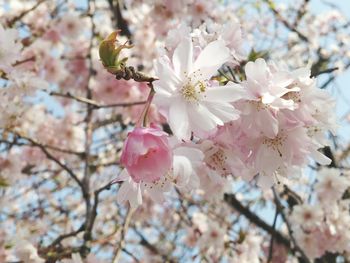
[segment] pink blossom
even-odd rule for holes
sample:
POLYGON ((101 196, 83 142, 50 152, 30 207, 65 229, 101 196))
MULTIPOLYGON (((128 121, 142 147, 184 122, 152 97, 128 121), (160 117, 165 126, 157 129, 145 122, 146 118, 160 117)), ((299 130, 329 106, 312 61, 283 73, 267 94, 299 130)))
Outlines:
POLYGON ((167 135, 166 133, 158 129, 152 128, 142 128, 136 127, 133 131, 129 133, 125 142, 121 158, 121 162, 126 168, 129 174, 136 183, 142 182, 152 182, 160 179, 164 174, 170 170, 172 162, 172 153, 169 146, 167 135))
POLYGON ((321 208, 317 205, 313 205, 303 204, 304 205, 300 205, 294 206, 293 211, 291 218, 292 222, 295 223, 301 223, 304 230, 313 230, 319 226, 322 222, 324 218, 324 214, 321 208))
POLYGON ((342 196, 346 190, 350 185, 349 179, 345 176, 341 176, 340 171, 335 168, 323 168, 319 173, 318 181, 315 186, 315 189, 318 195, 320 202, 326 206, 327 206, 341 199, 342 196))
POLYGON ((61 19, 57 26, 59 31, 62 35, 66 36, 69 38, 75 38, 82 33, 85 25, 84 20, 79 19, 79 16, 75 13, 68 13, 61 19))
MULTIPOLYGON (((137 183, 128 172, 125 168, 118 177, 118 181, 124 181, 119 189, 117 197, 118 202, 121 203, 128 201, 131 207, 135 208, 142 203, 144 193, 148 194, 152 200, 159 203, 165 201, 164 193, 171 190, 173 185, 176 185, 180 191, 188 192, 199 187, 199 178, 197 172, 202 165, 202 161, 204 157, 202 152, 195 148, 180 144, 175 144, 175 140, 170 142, 172 150, 173 156, 171 169, 165 171, 159 178, 155 177, 148 181, 142 179, 137 183)), ((157 163, 152 163, 152 167, 148 169, 152 173, 155 169, 152 170, 153 167, 158 165, 162 168, 163 164, 157 163)), ((163 133, 162 131, 157 130, 158 132, 163 133)))
POLYGON ((194 61, 194 51, 191 38, 187 37, 182 40, 175 49, 172 59, 172 64, 167 56, 157 60, 156 66, 156 73, 160 79, 154 82, 155 96, 155 103, 159 108, 161 113, 167 117, 170 127, 176 136, 180 139, 189 140, 193 131, 195 135, 201 135, 214 130, 217 126, 239 118, 239 112, 229 103, 236 101, 242 97, 243 92, 241 86, 234 84, 229 84, 225 86, 211 86, 209 82, 210 78, 217 73, 217 70, 230 58, 230 52, 223 41, 215 41, 210 43, 203 49, 194 61))
POLYGON ((242 123, 246 129, 251 129, 251 135, 257 136, 261 133, 268 137, 273 138, 277 135, 279 126, 278 114, 281 109, 295 110, 294 101, 283 97, 286 94, 293 91, 299 91, 299 88, 287 89, 287 86, 293 81, 284 73, 280 73, 272 72, 270 68, 263 59, 258 59, 254 62, 248 62, 245 68, 245 72, 248 79, 241 84, 246 88, 247 92, 244 103, 239 104, 239 109, 241 110, 244 117, 242 123))

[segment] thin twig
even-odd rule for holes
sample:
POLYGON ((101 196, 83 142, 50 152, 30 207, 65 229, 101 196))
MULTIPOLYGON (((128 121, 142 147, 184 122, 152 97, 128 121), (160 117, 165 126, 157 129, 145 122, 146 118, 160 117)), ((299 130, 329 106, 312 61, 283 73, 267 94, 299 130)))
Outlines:
POLYGON ((121 231, 121 236, 120 241, 116 250, 115 255, 113 261, 113 263, 118 263, 120 259, 122 251, 126 244, 125 237, 126 239, 126 236, 129 226, 132 216, 135 210, 130 207, 129 208, 129 209, 125 219, 124 224, 121 231))
POLYGON ((306 41, 304 42, 309 42, 308 38, 303 34, 295 27, 291 24, 283 17, 282 16, 279 12, 274 6, 274 3, 270 0, 264 0, 268 5, 269 9, 273 12, 278 20, 287 28, 291 31, 297 34, 301 40, 306 41))
POLYGON ((82 183, 78 178, 77 176, 68 166, 61 162, 48 151, 44 146, 32 139, 27 137, 22 136, 18 134, 15 134, 19 137, 23 139, 27 140, 32 143, 32 145, 37 147, 41 149, 44 154, 45 154, 47 158, 53 161, 69 174, 72 179, 78 184, 83 191, 83 195, 85 191, 82 183))
POLYGON ((283 219, 286 224, 291 241, 295 250, 299 252, 301 256, 302 261, 308 263, 310 262, 304 251, 303 251, 297 243, 295 239, 293 234, 291 225, 289 221, 289 220, 284 212, 283 206, 281 203, 280 198, 275 188, 272 188, 275 200, 276 208, 279 212, 281 215, 283 219))
POLYGON ((119 107, 129 107, 138 105, 142 105, 146 103, 146 101, 127 102, 123 103, 118 103, 112 104, 102 105, 95 101, 94 100, 83 97, 73 95, 69 92, 63 94, 63 93, 54 92, 50 92, 49 95, 54 96, 62 97, 72 99, 78 101, 76 102, 84 103, 91 106, 93 110, 94 109, 110 108, 119 107))
POLYGON ((275 229, 268 224, 254 213, 250 211, 250 209, 242 204, 238 201, 234 194, 225 194, 224 196, 224 200, 238 212, 245 216, 248 220, 257 226, 261 228, 267 232, 271 235, 274 235, 275 239, 280 243, 284 245, 288 248, 290 248, 291 244, 290 240, 286 236, 275 229))
MULTIPOLYGON (((321 85, 320 89, 324 89, 331 83, 335 80, 337 76, 333 74, 334 75, 330 76, 328 80, 321 85)), ((344 71, 348 69, 350 66, 350 61, 349 63, 345 65, 344 70, 344 71)))
MULTIPOLYGON (((267 263, 271 262, 273 256, 273 252, 274 238, 274 233, 272 233, 271 236, 270 244, 269 249, 269 253, 267 263)), ((277 208, 276 208, 273 224, 272 226, 274 230, 276 227, 276 226, 278 215, 279 213, 277 208)))
POLYGON ((85 229, 85 234, 90 240, 92 231, 97 215, 97 210, 99 202, 99 197, 100 193, 106 190, 109 190, 112 185, 118 183, 117 181, 113 180, 95 191, 94 194, 94 201, 92 209, 90 216, 90 219, 88 220, 88 224, 85 229))
POLYGON ((339 69, 338 67, 333 67, 335 68, 331 68, 324 70, 323 70, 311 75, 311 77, 315 77, 323 74, 328 74, 333 72, 339 69))
POLYGON ((14 23, 21 19, 29 13, 33 11, 37 8, 43 3, 47 0, 39 0, 34 6, 24 11, 17 16, 8 21, 7 20, 7 25, 8 27, 12 27, 14 23))

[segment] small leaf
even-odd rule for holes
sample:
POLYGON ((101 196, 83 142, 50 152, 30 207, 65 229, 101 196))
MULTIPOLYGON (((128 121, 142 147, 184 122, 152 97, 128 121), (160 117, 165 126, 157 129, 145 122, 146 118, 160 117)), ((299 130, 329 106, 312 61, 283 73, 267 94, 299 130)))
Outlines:
POLYGON ((127 45, 127 42, 123 44, 119 44, 117 39, 118 33, 118 31, 116 31, 111 33, 108 37, 101 42, 99 48, 99 55, 102 62, 105 68, 106 67, 107 68, 109 72, 113 73, 117 70, 119 70, 122 65, 126 62, 128 58, 127 57, 120 59, 119 58, 120 53, 124 48, 128 48, 129 49, 133 47, 133 45, 127 45))

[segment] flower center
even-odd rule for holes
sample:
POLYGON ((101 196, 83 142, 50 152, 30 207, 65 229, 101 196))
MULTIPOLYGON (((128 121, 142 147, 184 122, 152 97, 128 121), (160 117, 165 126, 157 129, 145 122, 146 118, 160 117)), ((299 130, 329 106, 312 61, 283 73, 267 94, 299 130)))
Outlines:
POLYGON ((230 170, 227 164, 227 159, 228 159, 223 149, 217 148, 215 152, 212 151, 216 148, 213 148, 208 151, 209 155, 209 156, 205 158, 205 162, 206 162, 209 168, 221 174, 221 176, 223 176, 225 177, 230 174, 230 170))
POLYGON ((303 216, 304 220, 308 220, 312 219, 313 216, 312 215, 310 211, 305 211, 307 212, 304 212, 303 216))
POLYGON ((313 137, 319 133, 321 131, 322 131, 319 127, 313 126, 309 126, 305 127, 307 128, 307 134, 309 137, 313 137))
POLYGON ((206 87, 204 83, 202 81, 198 81, 194 84, 189 80, 181 89, 181 91, 180 91, 182 95, 185 99, 186 100, 191 102, 195 101, 199 101, 199 97, 200 93, 204 93, 206 91, 206 87))
POLYGON ((170 182, 174 182, 174 178, 171 171, 168 171, 166 174, 159 178, 154 180, 151 182, 142 181, 143 185, 146 189, 152 189, 156 188, 161 189, 165 188, 170 182))
POLYGON ((280 157, 282 157, 282 154, 280 150, 280 147, 282 147, 284 142, 285 142, 286 138, 286 136, 278 135, 276 137, 272 139, 268 138, 265 138, 262 143, 267 146, 278 152, 280 157))
POLYGON ((300 92, 292 91, 293 92, 288 92, 288 93, 282 96, 282 98, 288 100, 292 100, 297 103, 300 103, 301 101, 301 97, 300 92))
POLYGON ((256 109, 256 111, 266 110, 269 109, 270 105, 269 107, 269 104, 264 104, 261 100, 261 99, 258 101, 253 101, 255 100, 248 101, 249 104, 256 109))

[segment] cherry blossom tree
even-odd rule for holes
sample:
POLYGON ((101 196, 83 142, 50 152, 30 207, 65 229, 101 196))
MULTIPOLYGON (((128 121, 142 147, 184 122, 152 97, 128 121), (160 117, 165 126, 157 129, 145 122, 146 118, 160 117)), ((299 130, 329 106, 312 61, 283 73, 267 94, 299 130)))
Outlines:
POLYGON ((350 22, 341 9, 332 3, 324 2, 325 11, 315 11, 313 6, 321 4, 318 0, 279 1, 265 0, 234 1, 196 0, 52 0, 0 0, 0 225, 0 262, 47 263, 146 262, 318 262, 350 262, 350 154, 349 138, 342 129, 349 121, 348 113, 341 117, 336 110, 337 101, 346 97, 335 82, 350 68, 350 22))

